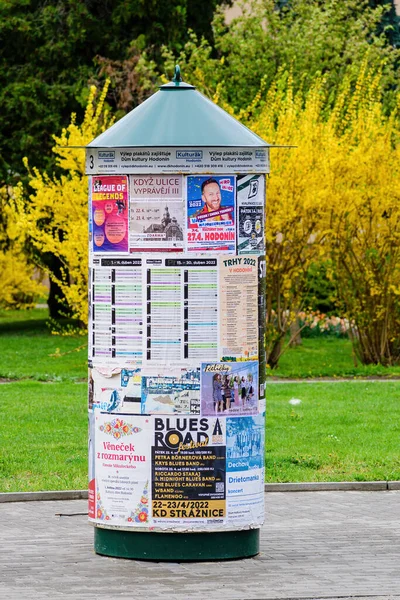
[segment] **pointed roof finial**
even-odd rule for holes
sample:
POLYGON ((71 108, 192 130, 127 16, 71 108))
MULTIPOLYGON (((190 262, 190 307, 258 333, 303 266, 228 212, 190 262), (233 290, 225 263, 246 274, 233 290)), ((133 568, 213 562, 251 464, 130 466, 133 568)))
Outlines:
POLYGON ((171 81, 175 83, 175 85, 179 85, 179 83, 183 81, 182 79, 179 65, 176 65, 174 71, 174 76, 171 81))
POLYGON ((181 73, 179 65, 176 65, 174 71, 174 76, 170 82, 160 86, 160 91, 172 91, 194 90, 196 87, 184 82, 181 76, 181 73))

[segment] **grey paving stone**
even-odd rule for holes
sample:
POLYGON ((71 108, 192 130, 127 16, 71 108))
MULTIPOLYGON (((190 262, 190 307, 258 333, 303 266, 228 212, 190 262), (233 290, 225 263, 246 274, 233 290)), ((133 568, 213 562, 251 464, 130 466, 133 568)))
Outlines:
POLYGON ((295 492, 266 494, 267 521, 262 530, 260 555, 252 559, 219 563, 152 563, 97 556, 93 550, 93 530, 84 514, 60 517, 56 514, 85 513, 87 504, 84 500, 0 503, 0 600, 107 600, 124 599, 231 600, 348 599, 367 600, 400 599, 400 507, 400 490, 383 492, 331 491, 309 493, 295 492))

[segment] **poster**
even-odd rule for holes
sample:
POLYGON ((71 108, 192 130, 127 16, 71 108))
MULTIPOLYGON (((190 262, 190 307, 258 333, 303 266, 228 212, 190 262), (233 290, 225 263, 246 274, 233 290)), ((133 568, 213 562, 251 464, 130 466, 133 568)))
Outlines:
POLYGON ((168 375, 155 373, 152 375, 143 375, 142 380, 142 414, 167 414, 172 413, 195 414, 200 414, 200 368, 195 369, 181 369, 176 373, 171 372, 172 370, 168 369, 168 375))
POLYGON ((264 453, 265 419, 263 414, 251 417, 227 418, 226 426, 227 430, 227 490, 229 522, 236 525, 243 524, 250 525, 262 524, 264 517, 264 453))
POLYGON ((91 177, 91 209, 92 247, 94 252, 123 252, 128 251, 128 180, 127 176, 115 176, 102 175, 91 177))
POLYGON ((257 317, 258 297, 258 261, 256 257, 242 256, 237 256, 230 258, 220 257, 219 262, 220 286, 219 291, 220 315, 220 334, 221 356, 222 360, 227 361, 249 360, 258 358, 258 321, 257 317))
MULTIPOLYGON (((94 519, 96 514, 96 491, 95 468, 95 416, 93 411, 89 410, 88 429, 88 515, 89 519, 94 519)), ((89 385, 89 395, 90 393, 90 383, 89 385)))
POLYGON ((139 368, 131 370, 114 368, 99 367, 91 369, 90 378, 93 391, 92 404, 90 408, 99 410, 110 413, 122 413, 141 414, 141 377, 139 368))
POLYGON ((137 257, 129 256, 102 257, 94 256, 92 260, 89 293, 91 297, 89 331, 89 357, 95 365, 113 365, 132 367, 148 362, 157 364, 176 363, 199 363, 205 359, 218 360, 218 268, 217 259, 200 256, 163 257, 157 258, 137 257))
POLYGON ((201 413, 208 416, 221 414, 226 415, 243 415, 256 414, 258 410, 258 361, 232 362, 202 363, 201 382, 201 413))
POLYGON ((188 361, 200 363, 202 358, 218 359, 218 271, 216 258, 193 257, 184 256, 177 258, 144 259, 145 267, 146 346, 145 357, 148 362, 162 363, 188 361))
POLYGON ((95 447, 95 460, 96 464, 95 477, 96 501, 94 520, 99 523, 129 527, 148 527, 149 521, 150 489, 150 446, 149 441, 152 429, 152 423, 148 418, 128 415, 112 415, 98 411, 94 411, 95 447))
POLYGON ((89 254, 93 248, 93 220, 92 197, 93 177, 88 177, 88 228, 89 250, 89 254))
POLYGON ((264 210, 265 198, 264 175, 247 175, 237 177, 237 252, 239 255, 244 254, 265 254, 264 210))
POLYGON ((203 525, 207 523, 222 524, 226 517, 226 493, 225 486, 226 464, 226 421, 220 418, 157 416, 154 420, 154 440, 152 450, 152 508, 153 522, 174 528, 178 524, 190 526, 203 525))
POLYGON ((109 364, 127 365, 141 363, 143 352, 143 312, 142 259, 127 257, 100 258, 95 256, 92 260, 91 273, 91 287, 90 292, 91 298, 89 328, 90 341, 89 346, 90 352, 89 357, 96 364, 109 364))
POLYGON ((183 199, 183 177, 178 175, 172 176, 155 175, 157 176, 130 176, 130 204, 129 221, 130 225, 129 244, 131 252, 182 252, 184 245, 184 229, 185 225, 183 199))
POLYGON ((267 367, 266 360, 265 335, 266 327, 266 261, 265 256, 258 257, 258 322, 259 344, 259 412, 265 412, 265 396, 266 374, 267 367))
MULTIPOLYGON (((218 149, 208 151, 210 164, 221 159, 221 167, 213 177, 196 168, 197 155, 186 151, 179 156, 189 170, 181 169, 179 175, 160 170, 136 172, 134 162, 146 157, 132 149, 131 159, 118 150, 125 175, 92 175, 90 186, 90 227, 91 251, 89 285, 89 518, 103 527, 150 529, 154 531, 216 531, 260 526, 264 517, 264 449, 265 373, 264 341, 265 313, 264 203, 265 177, 245 169, 238 175, 225 175, 229 159, 241 165, 246 156, 219 156, 218 149)), ((176 159, 171 155, 165 163, 171 164, 176 159)), ((251 149, 252 164, 258 160, 251 149)), ((102 163, 112 165, 105 156, 102 163)))
POLYGON ((213 177, 201 176, 188 176, 187 181, 187 221, 186 242, 187 250, 197 252, 212 251, 222 253, 234 253, 236 245, 235 210, 235 176, 217 176, 213 177))

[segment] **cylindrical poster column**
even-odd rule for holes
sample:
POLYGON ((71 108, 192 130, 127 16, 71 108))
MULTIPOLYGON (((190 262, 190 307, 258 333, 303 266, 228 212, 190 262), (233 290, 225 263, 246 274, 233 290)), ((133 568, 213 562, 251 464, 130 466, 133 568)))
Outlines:
POLYGON ((265 258, 264 229, 265 175, 268 171, 268 144, 181 80, 177 73, 174 80, 87 146, 90 203, 89 444, 89 519, 95 526, 95 552, 111 556, 157 560, 205 560, 243 557, 257 554, 259 547, 259 528, 264 518, 264 432, 265 422, 264 291, 265 258))

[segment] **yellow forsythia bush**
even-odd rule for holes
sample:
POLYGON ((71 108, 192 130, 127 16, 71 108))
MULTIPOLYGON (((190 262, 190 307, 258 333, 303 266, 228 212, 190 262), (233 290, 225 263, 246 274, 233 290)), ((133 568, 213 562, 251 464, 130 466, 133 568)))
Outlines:
MULTIPOLYGON (((355 87, 345 78, 332 106, 328 99, 323 78, 318 78, 307 92, 294 94, 290 77, 283 77, 267 91, 262 90, 248 110, 240 113, 239 118, 272 144, 293 148, 271 148, 271 174, 267 188, 266 220, 267 288, 267 357, 271 368, 277 365, 286 334, 302 306, 310 265, 323 260, 329 267, 328 274, 337 289, 338 311, 352 323, 351 334, 355 349, 361 361, 394 364, 400 361, 400 210, 398 183, 400 179, 399 118, 396 111, 389 115, 384 114, 379 73, 371 72, 364 65, 355 87)), ((33 190, 27 202, 21 185, 15 191, 21 226, 38 252, 52 252, 62 260, 65 272, 58 282, 74 315, 83 323, 87 322, 87 185, 84 173, 84 151, 58 147, 84 145, 111 124, 109 115, 104 112, 104 89, 95 110, 93 89, 84 119, 79 127, 73 118, 70 125, 55 141, 58 164, 66 173, 59 178, 51 178, 35 169, 30 170, 30 185, 33 190)))
POLYGON ((12 309, 26 309, 33 308, 41 296, 44 296, 47 290, 40 282, 33 279, 34 272, 32 268, 28 265, 24 253, 16 254, 12 251, 0 252, 0 271, 2 275, 0 298, 0 308, 5 310, 12 309))
POLYGON ((45 295, 47 289, 34 277, 35 273, 34 265, 28 263, 24 248, 26 237, 23 231, 21 232, 18 226, 18 219, 8 201, 8 191, 5 187, 0 192, 1 219, 0 236, 0 271, 1 275, 0 296, 0 308, 4 310, 15 309, 33 308, 41 296, 45 295))
POLYGON ((351 334, 357 355, 363 363, 395 364, 400 361, 400 200, 399 116, 397 112, 384 115, 379 73, 371 73, 364 65, 354 90, 346 79, 333 107, 329 108, 322 79, 317 80, 307 94, 293 95, 290 78, 285 86, 275 86, 268 91, 264 105, 251 125, 256 132, 271 143, 278 145, 295 145, 292 149, 271 149, 271 174, 267 191, 267 341, 269 364, 275 366, 282 350, 282 339, 302 304, 310 264, 325 259, 331 266, 329 274, 336 287, 338 309, 342 316, 356 322, 351 334))
POLYGON ((87 303, 88 247, 88 186, 85 174, 85 149, 70 148, 74 146, 84 146, 113 123, 104 103, 108 85, 107 83, 96 103, 96 87, 91 88, 85 115, 82 124, 78 125, 73 114, 69 127, 63 130, 60 136, 54 136, 55 144, 53 151, 57 157, 57 164, 66 173, 58 177, 51 177, 35 168, 30 168, 27 158, 24 162, 29 172, 29 186, 33 191, 26 200, 26 191, 20 183, 14 191, 20 226, 25 232, 37 253, 51 253, 60 259, 63 266, 61 277, 48 269, 48 274, 61 288, 71 316, 79 320, 83 325, 87 325, 88 311, 87 303))

